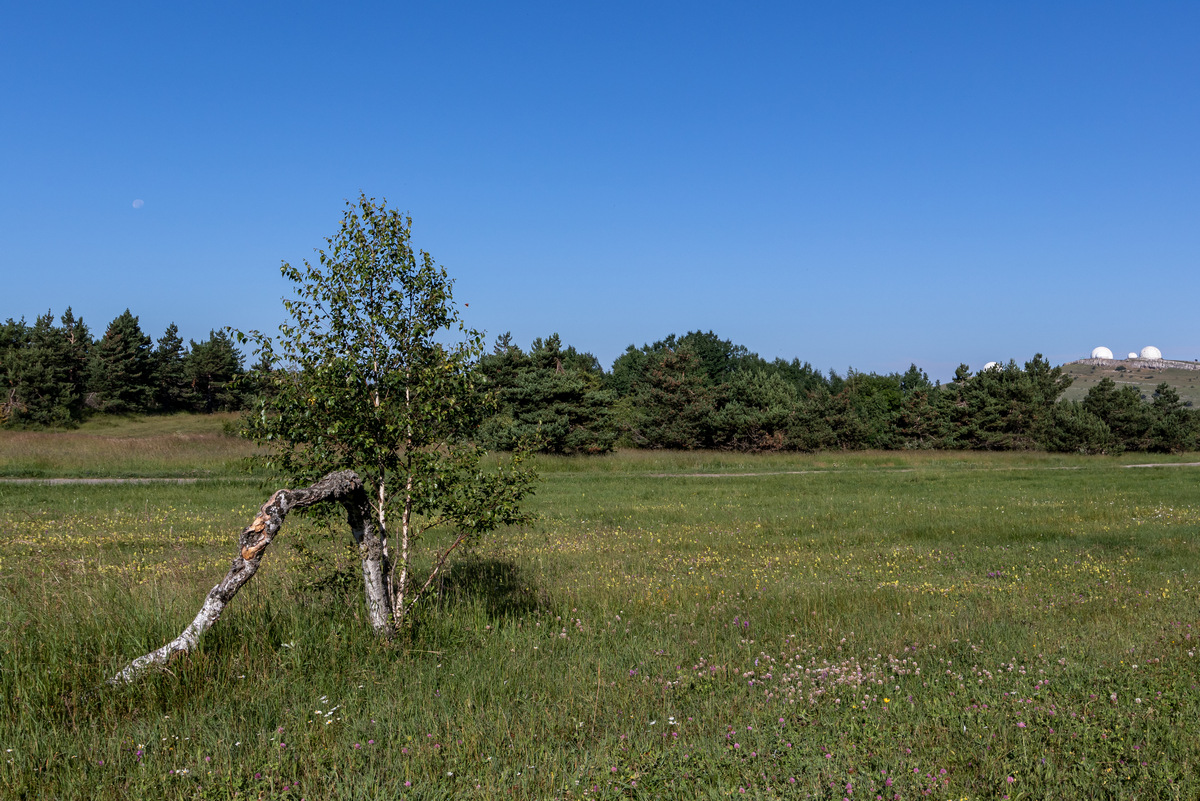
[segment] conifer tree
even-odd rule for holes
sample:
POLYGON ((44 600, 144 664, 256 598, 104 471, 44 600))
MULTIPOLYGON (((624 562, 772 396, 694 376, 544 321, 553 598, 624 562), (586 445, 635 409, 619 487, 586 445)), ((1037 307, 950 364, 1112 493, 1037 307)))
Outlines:
POLYGON ((709 386, 707 373, 696 354, 688 346, 673 350, 669 349, 647 353, 644 374, 632 384, 630 417, 627 424, 634 444, 651 448, 694 449, 711 446, 714 427, 714 411, 721 405, 717 390, 709 386))
POLYGON ((76 366, 72 358, 72 350, 63 330, 55 325, 52 313, 48 311, 45 315, 39 317, 30 330, 29 342, 18 360, 19 384, 18 395, 20 402, 16 417, 18 422, 27 425, 53 427, 72 426, 78 421, 82 408, 82 400, 72 374, 76 366))
POLYGON ((21 393, 22 369, 30 336, 30 331, 23 318, 19 321, 9 317, 0 327, 0 425, 13 425, 17 423, 22 406, 21 393))
POLYGON ((184 410, 192 406, 193 396, 185 363, 188 353, 179 334, 177 326, 173 321, 167 328, 162 337, 158 339, 153 354, 156 398, 154 403, 159 410, 170 412, 184 410))
POLYGON ((93 342, 89 331, 82 318, 76 318, 71 307, 68 307, 60 319, 62 334, 64 341, 62 353, 67 378, 71 385, 72 400, 69 410, 73 419, 80 420, 86 411, 85 406, 89 376, 88 368, 93 342))
POLYGON ((541 451, 555 453, 600 453, 610 450, 616 438, 616 429, 611 410, 613 395, 601 387, 602 371, 593 354, 579 352, 573 347, 563 348, 558 334, 535 340, 528 355, 512 344, 510 334, 499 338, 492 354, 481 360, 480 369, 499 396, 499 412, 483 424, 479 437, 486 446, 511 451, 524 442, 541 451))
POLYGON ((194 410, 207 413, 236 410, 242 408, 242 395, 237 381, 243 373, 242 358, 229 335, 222 330, 210 330, 209 340, 199 343, 190 341, 190 351, 184 359, 184 369, 190 388, 194 410))
POLYGON ((155 396, 154 375, 150 337, 142 332, 137 318, 127 309, 110 323, 102 339, 97 342, 92 352, 89 388, 95 395, 96 406, 102 411, 114 413, 134 413, 149 410, 155 396))

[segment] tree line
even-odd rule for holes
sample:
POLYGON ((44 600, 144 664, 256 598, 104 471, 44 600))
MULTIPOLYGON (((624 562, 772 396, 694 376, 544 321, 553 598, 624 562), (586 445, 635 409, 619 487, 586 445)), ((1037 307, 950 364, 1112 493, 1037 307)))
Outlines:
POLYGON ((141 330, 139 319, 127 309, 110 323, 100 338, 94 340, 87 325, 68 308, 56 322, 52 311, 38 317, 32 325, 10 318, 0 328, 0 424, 10 427, 72 427, 94 411, 119 414, 180 411, 209 412, 242 409, 247 399, 242 356, 224 330, 212 330, 205 341, 184 343, 173 322, 155 342, 141 330))
MULTIPOLYGON (((696 331, 625 350, 606 372, 594 355, 563 344, 558 335, 535 339, 525 351, 506 332, 474 367, 495 404, 476 432, 481 446, 510 451, 522 443, 548 454, 604 453, 616 447, 761 451, 936 449, 1025 450, 1095 453, 1131 451, 1175 452, 1200 449, 1200 411, 1189 408, 1165 381, 1146 399, 1137 388, 1103 380, 1080 402, 1061 399, 1072 379, 1039 355, 1020 366, 1013 362, 974 373, 962 364, 951 383, 934 382, 914 364, 905 373, 822 372, 799 360, 766 359, 711 332, 696 331)), ((93 339, 86 324, 69 309, 56 321, 49 311, 31 324, 9 318, 0 328, 0 423, 8 427, 71 427, 91 413, 204 412, 239 410, 254 404, 266 362, 247 372, 232 338, 222 329, 211 330, 206 341, 184 343, 173 322, 155 342, 141 330, 138 318, 126 310, 109 324, 100 338, 93 339)))
POLYGON ((1073 380, 1039 354, 1022 366, 1012 362, 974 373, 961 364, 952 383, 933 382, 914 364, 905 373, 823 373, 796 359, 769 361, 710 332, 695 331, 636 348, 631 345, 605 373, 595 356, 564 346, 557 335, 535 340, 525 352, 506 333, 478 365, 497 395, 498 411, 481 425, 480 438, 487 447, 510 450, 523 440, 544 453, 601 453, 619 445, 643 448, 696 449, 713 448, 747 451, 906 449, 1048 450, 1058 452, 1107 453, 1134 451, 1173 452, 1200 449, 1200 411, 1190 409, 1168 383, 1160 383, 1147 403, 1137 388, 1104 379, 1079 402, 1061 399, 1073 380))

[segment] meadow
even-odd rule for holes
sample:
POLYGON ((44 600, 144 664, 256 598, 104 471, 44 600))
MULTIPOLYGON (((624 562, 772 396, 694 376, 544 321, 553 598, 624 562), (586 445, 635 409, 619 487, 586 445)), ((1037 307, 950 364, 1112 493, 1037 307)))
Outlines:
POLYGON ((0 798, 239 798, 807 798, 840 799, 1198 798, 1200 639, 1200 468, 1196 454, 1161 459, 966 453, 874 453, 750 456, 722 453, 619 453, 597 458, 542 458, 535 524, 496 532, 458 564, 411 632, 391 643, 375 641, 365 621, 348 532, 314 518, 290 518, 259 571, 194 654, 127 688, 101 685, 126 662, 176 636, 229 565, 237 536, 275 485, 267 475, 243 471, 244 443, 220 438, 219 422, 178 422, 193 427, 192 461, 158 428, 53 434, 35 448, 26 436, 0 431, 0 472, 12 477, 34 463, 42 475, 192 475, 195 484, 0 484, 0 798), (158 454, 112 440, 144 438, 165 443, 158 454), (1130 467, 1151 460, 1180 466, 1130 467))

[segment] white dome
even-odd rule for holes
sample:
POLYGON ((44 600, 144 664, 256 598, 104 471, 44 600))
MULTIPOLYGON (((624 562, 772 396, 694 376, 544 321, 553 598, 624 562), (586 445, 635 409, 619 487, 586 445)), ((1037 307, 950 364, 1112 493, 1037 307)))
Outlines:
POLYGON ((1135 359, 1140 358, 1138 354, 1133 352, 1129 352, 1127 359, 1135 359))
POLYGON ((983 367, 981 371, 987 371, 993 369, 998 368, 998 363, 994 361, 988 361, 983 367))
POLYGON ((1150 360, 1159 360, 1163 359, 1161 351, 1157 347, 1151 346, 1146 346, 1141 351, 1140 358, 1150 360))
POLYGON ((1113 359, 1113 352, 1107 347, 1100 346, 1093 349, 1091 353, 1091 358, 1098 359, 1113 359))

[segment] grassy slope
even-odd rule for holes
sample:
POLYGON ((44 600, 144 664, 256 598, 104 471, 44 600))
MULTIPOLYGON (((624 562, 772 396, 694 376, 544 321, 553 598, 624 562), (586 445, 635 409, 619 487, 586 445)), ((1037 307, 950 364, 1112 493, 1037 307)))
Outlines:
POLYGON ((552 797, 794 797, 914 797, 1197 797, 1197 623, 1200 517, 1195 468, 1124 469, 1120 460, 1000 454, 857 454, 757 458, 725 454, 636 454, 593 460, 545 460, 534 527, 499 532, 455 570, 439 605, 411 636, 389 647, 373 641, 359 615, 352 559, 339 530, 332 541, 311 521, 292 520, 258 575, 195 655, 133 688, 87 693, 128 659, 175 636, 229 562, 234 536, 268 492, 247 482, 204 481, 194 486, 0 486, 0 702, 7 706, 0 718, 0 795, 15 797, 309 798, 552 797), (776 473, 725 477, 659 476, 688 472, 776 473), (321 565, 306 559, 293 543, 327 556, 321 565))
POLYGON ((1185 403, 1191 401, 1194 406, 1200 406, 1200 371, 1186 370, 1177 368, 1159 369, 1132 367, 1124 370, 1085 364, 1068 364, 1063 366, 1066 373, 1074 378, 1074 382, 1063 397, 1070 400, 1082 400, 1090 388, 1107 376, 1119 385, 1131 384, 1137 386, 1146 398, 1150 398, 1156 386, 1165 381, 1177 390, 1185 403))

